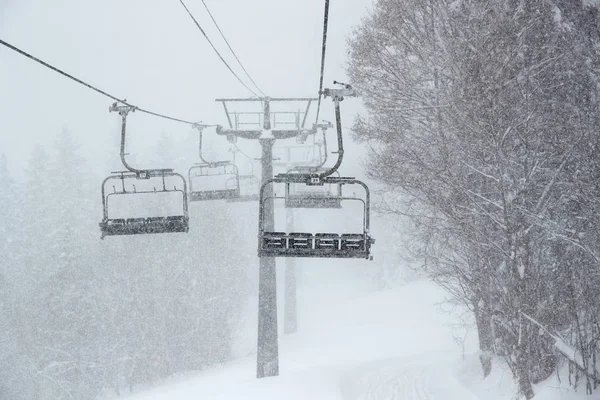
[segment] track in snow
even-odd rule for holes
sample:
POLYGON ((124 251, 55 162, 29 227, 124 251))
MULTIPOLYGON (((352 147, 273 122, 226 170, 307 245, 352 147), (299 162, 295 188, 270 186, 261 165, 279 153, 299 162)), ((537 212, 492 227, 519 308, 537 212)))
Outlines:
POLYGON ((342 385, 342 392, 346 400, 428 400, 432 399, 459 400, 476 399, 472 393, 457 382, 452 372, 452 365, 442 353, 442 357, 426 356, 420 359, 413 358, 409 359, 393 359, 371 363, 362 366, 346 377, 345 381, 342 385))

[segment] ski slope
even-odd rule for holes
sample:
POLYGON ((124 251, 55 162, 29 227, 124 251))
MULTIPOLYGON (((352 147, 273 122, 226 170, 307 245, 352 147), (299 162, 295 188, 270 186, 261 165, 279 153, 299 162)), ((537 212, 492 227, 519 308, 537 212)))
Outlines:
MULTIPOLYGON (((443 300, 443 293, 430 283, 416 282, 397 289, 375 292, 359 280, 339 283, 329 282, 300 288, 298 293, 299 311, 299 330, 297 334, 280 336, 280 377, 255 380, 255 355, 249 356, 223 366, 183 379, 176 380, 132 396, 129 400, 170 399, 304 399, 422 399, 435 398, 446 382, 456 382, 447 372, 452 370, 451 365, 460 356, 449 327, 444 324, 453 318, 443 313, 434 303, 443 300)), ((468 399, 470 393, 457 383, 453 383, 456 399, 468 399)), ((248 318, 247 339, 248 350, 254 341, 252 318, 248 318)))
MULTIPOLYGON (((172 380, 152 389, 132 395, 128 400, 262 399, 390 400, 427 399, 461 400, 482 399, 506 400, 515 398, 516 389, 507 369, 495 366, 491 377, 483 381, 476 356, 472 355, 463 360, 462 351, 453 339, 452 323, 456 323, 456 315, 443 310, 439 305, 445 294, 432 284, 424 281, 416 281, 391 290, 375 291, 362 281, 350 281, 335 283, 330 281, 301 287, 298 294, 299 312, 299 332, 292 335, 280 335, 280 376, 255 380, 255 355, 243 357, 236 361, 193 375, 172 380)), ((547 387, 536 387, 537 399, 550 400, 583 398, 581 394, 572 393, 553 379, 547 387)), ((250 312, 246 329, 242 333, 241 352, 255 348, 255 311, 250 312)), ((469 351, 476 344, 471 340, 469 351)))

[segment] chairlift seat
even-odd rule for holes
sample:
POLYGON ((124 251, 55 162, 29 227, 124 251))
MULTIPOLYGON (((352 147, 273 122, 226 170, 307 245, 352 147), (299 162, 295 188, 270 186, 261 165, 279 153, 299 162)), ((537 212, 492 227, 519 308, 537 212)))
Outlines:
POLYGON ((238 187, 233 189, 213 190, 202 191, 198 191, 190 192, 189 197, 189 201, 198 201, 219 200, 223 200, 234 199, 240 196, 240 192, 238 187))
POLYGON ((183 216, 168 216, 166 217, 132 218, 124 219, 109 219, 100 223, 102 237, 107 236, 144 234, 159 233, 165 233, 188 232, 189 228, 189 221, 187 217, 183 216))
POLYGON ((287 194, 285 201, 285 208, 322 208, 326 209, 341 208, 341 198, 325 193, 319 193, 309 192, 305 194, 287 194))
POLYGON ((145 228, 147 233, 166 233, 187 232, 189 228, 188 221, 185 216, 168 216, 166 217, 150 217, 146 219, 146 224, 145 228))
POLYGON ((286 233, 282 232, 265 232, 262 238, 262 246, 260 246, 264 248, 268 248, 285 249, 287 246, 287 237, 286 233))
POLYGON ((101 222, 100 224, 102 236, 109 235, 118 235, 127 234, 127 228, 125 219, 120 218, 118 219, 111 219, 101 222))
POLYGON ((359 234, 341 234, 340 249, 343 251, 365 251, 365 246, 366 241, 365 239, 365 235, 359 234))
POLYGON ((127 218, 126 223, 128 228, 136 233, 138 233, 138 229, 142 234, 144 231, 146 219, 147 218, 127 218))
POLYGON ((370 255, 370 245, 373 241, 365 234, 344 234, 340 235, 331 233, 319 233, 315 234, 294 232, 290 233, 278 232, 265 232, 260 236, 258 253, 259 257, 295 257, 318 258, 358 258, 369 259, 370 255))
POLYGON ((305 233, 296 232, 288 234, 288 248, 293 249, 313 249, 313 244, 314 238, 311 233, 305 233))
POLYGON ((340 235, 333 233, 316 233, 315 236, 315 249, 330 251, 335 251, 339 250, 340 246, 340 235))

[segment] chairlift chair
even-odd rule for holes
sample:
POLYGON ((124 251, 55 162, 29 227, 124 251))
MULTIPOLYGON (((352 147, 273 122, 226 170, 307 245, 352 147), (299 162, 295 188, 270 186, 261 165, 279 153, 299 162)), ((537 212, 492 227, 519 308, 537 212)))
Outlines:
POLYGON ((129 112, 135 111, 135 107, 127 105, 118 105, 114 102, 108 112, 117 111, 122 119, 120 158, 127 171, 114 172, 103 181, 101 190, 102 194, 103 218, 99 225, 101 230, 101 240, 106 236, 164 233, 188 232, 189 226, 188 206, 186 194, 187 190, 185 178, 171 169, 155 169, 141 170, 130 167, 125 158, 126 119, 129 112), (146 217, 118 218, 112 218, 110 211, 110 200, 116 198, 117 196, 130 199, 141 196, 155 196, 170 193, 180 193, 182 198, 181 211, 171 215, 158 215, 146 217), (152 190, 147 189, 137 190, 135 183, 140 182, 147 183, 156 178, 160 178, 161 185, 158 191, 154 185, 152 190), (105 193, 108 182, 120 181, 119 189, 114 184, 112 193, 105 193), (166 184, 166 178, 173 178, 180 182, 180 187, 174 184, 172 188, 166 184), (126 185, 126 181, 133 182, 130 188, 126 185))
POLYGON ((202 153, 202 134, 203 126, 195 125, 199 132, 199 156, 202 162, 193 165, 188 172, 188 178, 190 186, 189 201, 225 200, 240 197, 239 173, 236 165, 229 161, 210 162, 205 160, 202 153), (216 188, 213 182, 217 182, 216 188))
POLYGON ((189 221, 185 178, 169 169, 160 170, 146 170, 143 175, 128 171, 121 171, 115 172, 104 180, 102 184, 103 212, 103 219, 100 223, 101 233, 101 238, 108 236, 142 234, 188 232, 189 228, 189 221), (160 193, 171 193, 174 192, 181 193, 182 201, 182 212, 175 215, 145 217, 123 218, 111 218, 109 212, 111 200, 117 196, 151 196, 160 193), (158 177, 162 179, 161 190, 137 190, 134 183, 140 180, 148 180, 158 177), (166 187, 165 177, 177 177, 181 182, 181 186, 166 187), (106 194, 107 184, 112 181, 120 181, 119 190, 115 184, 111 193, 106 194), (126 181, 134 182, 132 190, 127 188, 126 181))
MULTIPOLYGON (((259 257, 301 257, 324 258, 355 258, 372 259, 370 252, 375 241, 370 235, 370 193, 367 185, 361 181, 351 177, 330 176, 336 173, 342 162, 344 153, 343 145, 341 116, 339 104, 345 97, 358 95, 350 86, 344 84, 342 89, 324 89, 323 95, 332 97, 335 107, 337 135, 338 142, 337 161, 330 169, 320 172, 314 169, 308 173, 295 173, 279 174, 261 186, 259 209, 259 234, 258 253, 259 257), (315 233, 274 231, 272 227, 272 216, 266 211, 267 201, 271 206, 274 199, 279 198, 271 189, 267 192, 266 187, 275 183, 284 183, 288 189, 290 184, 302 184, 309 186, 339 185, 338 200, 357 201, 362 202, 363 208, 363 232, 342 233, 320 232, 315 233), (361 185, 364 189, 364 198, 352 197, 344 197, 341 193, 341 185, 361 185)), ((286 188, 286 199, 289 192, 286 188)), ((318 167, 323 167, 324 161, 318 167)))
POLYGON ((240 196, 240 191, 239 176, 237 167, 228 161, 222 161, 224 162, 195 164, 189 169, 188 176, 190 186, 189 201, 226 200, 236 198, 240 196), (219 181, 218 188, 208 188, 207 181, 219 181))
POLYGON ((261 186, 259 216, 259 234, 258 253, 259 257, 295 257, 318 258, 352 258, 371 259, 371 246, 375 241, 370 235, 370 194, 367 185, 357 179, 346 177, 327 177, 320 179, 310 175, 298 174, 280 174, 261 186), (324 185, 329 184, 340 185, 359 185, 363 187, 365 192, 365 198, 339 196, 339 200, 356 201, 363 202, 363 232, 342 233, 320 232, 316 233, 300 232, 284 232, 265 229, 266 222, 265 201, 283 197, 275 195, 266 197, 265 186, 274 183, 303 183, 307 185, 324 185))

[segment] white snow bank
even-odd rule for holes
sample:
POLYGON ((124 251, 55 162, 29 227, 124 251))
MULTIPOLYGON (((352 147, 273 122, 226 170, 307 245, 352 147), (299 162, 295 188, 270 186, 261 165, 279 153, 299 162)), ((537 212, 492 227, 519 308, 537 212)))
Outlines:
MULTIPOLYGON (((444 293, 432 284, 420 281, 396 289, 379 292, 370 291, 366 282, 351 281, 341 282, 327 279, 309 283, 298 291, 299 332, 293 335, 280 336, 280 376, 259 380, 255 378, 255 356, 246 357, 232 363, 134 395, 128 400, 257 399, 263 400, 298 399, 356 400, 421 399, 464 400, 478 399, 495 400, 512 400, 516 398, 517 389, 509 370, 499 359, 495 359, 491 375, 484 380, 477 355, 473 354, 462 360, 460 350, 453 340, 449 322, 455 321, 456 316, 442 312, 436 304, 443 299, 444 293)), ((567 374, 562 371, 561 382, 554 376, 534 388, 537 400, 572 400, 584 398, 583 392, 574 392, 569 388, 567 374)), ((242 334, 252 336, 255 328, 253 323, 242 334)))
MULTIPOLYGON (((170 399, 262 399, 342 399, 351 376, 365 370, 373 360, 396 358, 400 359, 434 351, 447 353, 452 360, 458 357, 458 350, 452 339, 451 330, 445 323, 453 318, 441 312, 435 304, 443 299, 444 293, 432 284, 425 282, 417 282, 397 289, 380 292, 368 292, 364 282, 348 281, 344 283, 328 280, 318 284, 313 283, 299 289, 298 297, 299 309, 299 333, 280 337, 280 377, 257 380, 255 376, 255 356, 248 357, 182 381, 169 384, 132 396, 129 400, 170 399)), ((416 370, 407 372, 406 380, 417 379, 422 372, 420 365, 416 370)), ((433 360, 429 357, 425 364, 433 360)))
MULTIPOLYGON (((506 364, 499 358, 494 359, 491 373, 488 377, 484 379, 482 374, 479 360, 477 355, 473 354, 466 358, 465 362, 456 363, 456 376, 458 380, 464 387, 469 389, 477 398, 489 400, 512 400, 517 398, 518 387, 514 381, 510 370, 506 364)), ((599 398, 597 393, 590 396, 585 395, 585 385, 583 382, 578 391, 574 391, 569 385, 568 378, 568 367, 566 363, 563 367, 559 369, 559 377, 555 373, 546 380, 538 384, 534 385, 535 400, 570 400, 593 399, 599 398)))

